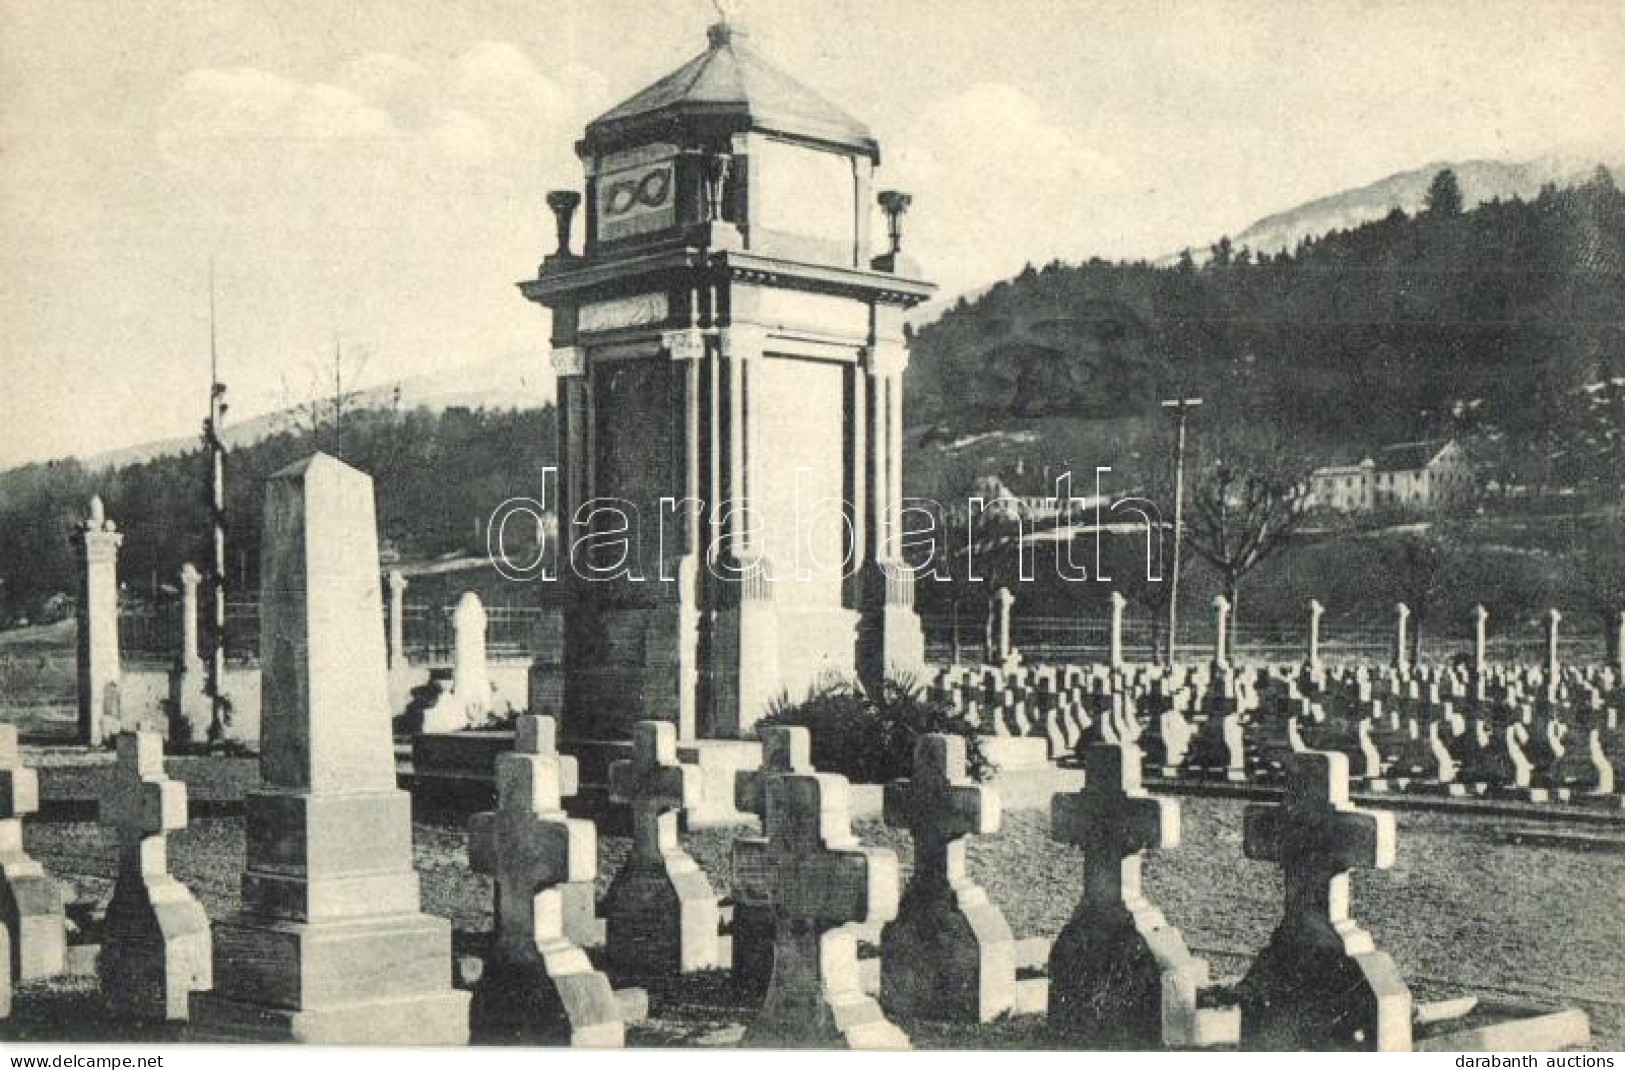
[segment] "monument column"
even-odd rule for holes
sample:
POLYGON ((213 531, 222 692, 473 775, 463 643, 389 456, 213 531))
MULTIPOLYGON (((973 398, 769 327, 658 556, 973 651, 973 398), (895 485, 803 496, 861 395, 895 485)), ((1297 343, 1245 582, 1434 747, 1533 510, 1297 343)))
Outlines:
POLYGON ((109 697, 115 702, 121 672, 118 629, 119 611, 116 567, 117 553, 124 537, 106 515, 102 501, 98 495, 90 500, 88 517, 79 523, 70 541, 76 553, 79 595, 77 630, 78 708, 78 741, 87 746, 100 746, 114 738, 121 727, 115 719, 107 719, 109 697))
POLYGON ((925 664, 923 631, 914 608, 914 574, 900 556, 903 537, 902 434, 903 375, 909 356, 901 330, 903 309, 878 305, 873 307, 871 340, 866 350, 870 471, 868 485, 869 554, 856 661, 860 678, 873 687, 887 675, 920 674, 925 664))

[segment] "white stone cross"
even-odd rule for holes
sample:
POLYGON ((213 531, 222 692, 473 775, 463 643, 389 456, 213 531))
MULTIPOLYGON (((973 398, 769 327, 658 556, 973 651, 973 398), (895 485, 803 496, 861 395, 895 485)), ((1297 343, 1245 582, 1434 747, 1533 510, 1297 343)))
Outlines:
POLYGON ((776 920, 773 974, 763 1008, 744 1036, 746 1046, 840 1046, 858 1048, 906 1048, 908 1038, 885 1018, 859 983, 855 939, 850 931, 832 932, 854 922, 887 922, 895 916, 899 898, 897 861, 889 850, 865 850, 851 832, 847 781, 839 775, 786 773, 766 778, 764 817, 767 836, 735 840, 732 853, 735 876, 753 900, 770 902, 776 920))
POLYGON ((538 731, 518 732, 515 752, 498 756, 496 765, 498 810, 474 815, 469 822, 469 860, 474 871, 494 876, 496 951, 499 958, 520 962, 534 957, 537 928, 535 906, 538 893, 566 882, 591 881, 596 873, 596 831, 591 821, 567 818, 561 806, 559 760, 540 751, 538 731))

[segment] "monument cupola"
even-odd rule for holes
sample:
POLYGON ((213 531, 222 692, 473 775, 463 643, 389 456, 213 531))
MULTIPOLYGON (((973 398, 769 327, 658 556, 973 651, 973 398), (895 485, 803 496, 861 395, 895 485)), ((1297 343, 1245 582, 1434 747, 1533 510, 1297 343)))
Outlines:
POLYGON ((587 252, 589 256, 671 241, 693 241, 713 247, 733 247, 855 267, 866 265, 871 172, 879 161, 879 147, 866 126, 810 88, 771 65, 754 50, 744 29, 723 20, 708 29, 708 48, 689 62, 589 123, 576 149, 587 170, 587 252))
POLYGON ((912 580, 901 565, 903 316, 934 291, 903 253, 908 194, 875 188, 880 149, 866 125, 766 60, 740 28, 725 20, 709 28, 704 52, 588 124, 577 145, 585 186, 549 193, 557 244, 521 291, 552 314, 552 357, 558 380, 559 471, 557 481, 564 615, 561 662, 536 667, 532 712, 558 712, 575 740, 624 738, 639 718, 671 720, 684 740, 747 737, 773 700, 832 673, 875 679, 889 669, 918 670, 924 644, 912 606, 912 580), (579 253, 573 234, 577 217, 585 222, 579 253))

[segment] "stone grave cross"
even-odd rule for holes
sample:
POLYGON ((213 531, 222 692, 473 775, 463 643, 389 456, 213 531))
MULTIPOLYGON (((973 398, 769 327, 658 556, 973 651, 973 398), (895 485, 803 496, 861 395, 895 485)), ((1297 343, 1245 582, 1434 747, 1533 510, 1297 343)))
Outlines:
POLYGON ((117 830, 120 842, 118 877, 106 913, 104 945, 97 964, 108 1006, 115 1014, 158 1021, 187 1019, 190 992, 211 988, 211 936, 206 912, 186 887, 167 873, 167 833, 185 828, 187 820, 186 784, 167 779, 163 765, 163 738, 156 733, 125 732, 117 738, 118 760, 99 805, 100 822, 117 830))
POLYGON ((915 742, 913 778, 889 782, 884 789, 884 823, 909 829, 914 845, 914 872, 901 898, 897 919, 884 927, 881 940, 881 1000, 888 1013, 985 1023, 1011 1007, 1016 992, 1014 935, 998 908, 969 876, 966 866, 966 836, 992 834, 999 829, 1001 814, 998 794, 972 780, 967 772, 965 739, 947 734, 925 734, 915 742))
POLYGON ((907 1037, 881 1014, 880 1009, 861 989, 855 937, 846 925, 891 921, 898 905, 898 868, 891 851, 864 849, 851 832, 847 781, 839 775, 785 773, 766 778, 764 817, 766 836, 737 839, 733 846, 733 868, 753 899, 770 903, 775 917, 775 965, 762 1009, 745 1033, 745 1046, 906 1049, 907 1037))
POLYGON ((474 989, 469 1021, 475 1040, 621 1047, 625 1027, 609 979, 593 968, 584 951, 566 936, 562 886, 569 882, 593 881, 596 873, 596 830, 591 821, 567 818, 562 808, 559 759, 544 752, 544 735, 538 717, 522 717, 516 726, 515 750, 496 759, 498 809, 472 816, 469 826, 470 868, 493 877, 495 918, 491 955, 474 989))
POLYGON ((469 860, 473 871, 492 875, 495 894, 494 949, 499 957, 526 958, 534 946, 534 900, 539 891, 567 882, 593 879, 596 871, 596 830, 590 821, 569 819, 563 811, 558 761, 541 749, 541 732, 517 731, 514 751, 497 757, 497 810, 473 815, 469 825, 469 860))
POLYGON ((1142 788, 1139 747, 1126 744, 1095 744, 1086 753, 1085 787, 1077 794, 1057 794, 1052 801, 1052 835, 1056 840, 1082 848, 1085 856, 1084 902, 1094 911, 1117 909, 1142 898, 1140 875, 1144 850, 1178 847, 1179 813, 1176 802, 1148 795, 1142 788))
POLYGON ((699 806, 701 795, 700 769, 678 763, 676 726, 669 722, 645 720, 633 726, 633 758, 610 764, 610 785, 613 802, 631 805, 633 834, 631 856, 618 872, 605 900, 609 958, 625 973, 645 974, 690 972, 718 965, 719 910, 714 893, 703 871, 683 849, 679 837, 679 812, 699 806))
POLYGON ((0 928, 9 933, 9 941, 0 932, 0 943, 9 943, 10 978, 13 983, 52 976, 64 970, 66 950, 65 920, 60 891, 41 864, 26 853, 22 819, 39 809, 38 773, 23 763, 16 725, 0 723, 0 928))
MULTIPOLYGON (((771 901, 762 890, 747 886, 740 881, 736 870, 731 889, 734 902, 731 930, 732 982, 741 993, 760 994, 766 991, 772 973, 775 924, 771 901)), ((763 752, 760 769, 739 771, 735 777, 735 808, 760 819, 765 816, 767 782, 774 776, 788 773, 809 774, 815 771, 810 758, 810 734, 805 727, 772 726, 758 729, 763 752)))
POLYGON ((1393 814, 1361 812, 1349 801, 1347 756, 1310 750, 1289 757, 1284 801, 1281 806, 1249 805, 1244 814, 1244 851, 1248 858, 1278 863, 1283 871, 1285 894, 1283 916, 1269 943, 1240 983, 1243 1048, 1302 1050, 1330 1048, 1389 1051, 1410 1049, 1410 994, 1397 969, 1352 916, 1349 871, 1356 867, 1385 869, 1394 865, 1395 829, 1393 814))
POLYGON ((1179 812, 1176 802, 1151 796, 1141 786, 1142 753, 1133 743, 1100 743, 1087 748, 1085 786, 1079 793, 1056 795, 1052 801, 1052 837, 1084 849, 1084 888, 1074 913, 1055 941, 1050 953, 1049 1025, 1059 1041, 1109 1048, 1190 1047, 1198 1042, 1197 990, 1208 980, 1207 965, 1191 956, 1181 934, 1142 893, 1141 866, 1145 850, 1178 846, 1179 812))

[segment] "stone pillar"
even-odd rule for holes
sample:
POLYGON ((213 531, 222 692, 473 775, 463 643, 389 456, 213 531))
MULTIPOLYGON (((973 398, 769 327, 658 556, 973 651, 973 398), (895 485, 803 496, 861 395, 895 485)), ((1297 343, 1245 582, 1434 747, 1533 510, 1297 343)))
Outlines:
POLYGON ((1324 606, 1315 599, 1311 599, 1308 604, 1309 612, 1309 620, 1306 665, 1311 671, 1318 672, 1322 667, 1320 651, 1321 637, 1321 622, 1324 611, 1324 606))
POLYGON ((1560 659, 1560 636, 1559 632, 1562 615, 1557 608, 1551 607, 1546 616, 1546 648, 1544 674, 1545 696, 1548 702, 1556 703, 1560 687, 1561 664, 1560 659))
POLYGON ((261 566, 262 702, 260 756, 262 787, 245 798, 247 854, 241 909, 213 926, 215 990, 192 997, 191 1018, 198 1039, 427 1046, 461 1044, 468 1040, 468 994, 451 989, 450 923, 420 912, 418 876, 413 868, 410 797, 397 788, 390 720, 370 714, 386 709, 387 685, 372 480, 320 452, 277 473, 267 482, 261 566))
POLYGON ((1395 604, 1396 620, 1395 641, 1392 662, 1393 667, 1401 673, 1407 672, 1410 666, 1408 624, 1410 609, 1404 602, 1395 604))
POLYGON ((724 431, 720 438, 722 488, 721 509, 726 510, 727 525, 719 591, 721 604, 715 617, 713 645, 716 660, 711 698, 713 734, 729 738, 748 736, 782 690, 779 623, 774 578, 776 565, 759 546, 760 532, 750 530, 749 519, 753 493, 747 465, 748 440, 751 436, 746 401, 752 364, 763 360, 766 333, 757 327, 731 326, 721 332, 718 366, 723 380, 721 413, 724 431))
POLYGON ((1475 606, 1473 611, 1474 623, 1474 642, 1472 668, 1475 679, 1482 680, 1487 668, 1487 623, 1490 612, 1481 604, 1475 606))
POLYGON ((97 747, 111 740, 121 728, 117 723, 104 723, 110 691, 116 697, 120 671, 118 626, 119 612, 116 567, 118 549, 124 537, 107 517, 100 496, 91 498, 88 518, 80 522, 70 540, 75 550, 79 592, 77 661, 78 665, 78 742, 97 747))
POLYGON ((180 653, 170 675, 171 722, 169 726, 170 738, 178 743, 202 743, 207 741, 209 729, 213 719, 213 704, 207 690, 207 680, 199 643, 197 590, 202 577, 189 561, 180 569, 181 601, 180 606, 182 639, 180 653))
POLYGON ((200 651, 197 622, 198 616, 197 590, 201 577, 193 565, 189 561, 181 567, 179 578, 181 586, 181 617, 182 633, 181 658, 188 663, 200 660, 200 651))
MULTIPOLYGON (((902 333, 902 309, 874 308, 870 338, 862 375, 868 398, 867 413, 848 413, 849 421, 859 421, 867 414, 867 525, 869 544, 856 663, 860 677, 872 685, 888 674, 919 674, 925 663, 923 631, 914 608, 914 575, 901 557, 903 496, 902 469, 903 373, 909 359, 902 333)), ((864 453, 861 437, 854 442, 854 452, 864 453)))
POLYGON ((1625 610, 1621 610, 1616 614, 1613 631, 1613 656, 1616 672, 1621 678, 1625 678, 1625 610))
POLYGON ((1003 666, 1013 662, 1017 656, 1011 640, 1012 611, 1015 598, 1008 588, 1000 587, 993 595, 990 606, 989 646, 988 659, 991 664, 1003 666))
POLYGON ((210 929, 206 912, 187 887, 167 873, 167 834, 184 828, 187 822, 187 785, 165 777, 162 738, 154 733, 124 732, 117 737, 118 763, 99 803, 100 822, 117 830, 120 843, 118 876, 106 912, 105 937, 97 965, 104 999, 114 1015, 158 1022, 186 1020, 190 993, 211 987, 210 929))
POLYGON ((1213 666, 1220 669, 1228 668, 1230 664, 1230 646, 1229 627, 1231 603, 1222 595, 1214 597, 1213 606, 1215 613, 1215 632, 1213 666))
POLYGON ((65 962, 65 920, 60 890, 39 862, 25 852, 22 819, 38 810, 39 798, 37 772, 22 763, 16 725, 0 724, 0 923, 9 942, 9 979, 20 982, 53 976, 63 971, 65 962))
POLYGON ((1113 669, 1121 669, 1124 664, 1122 636, 1123 620, 1127 600, 1121 593, 1113 590, 1110 597, 1109 646, 1109 666, 1113 669))
POLYGON ((390 670, 397 672, 406 668, 404 633, 404 593, 409 582, 399 570, 391 569, 387 577, 389 594, 388 645, 388 662, 390 670))

